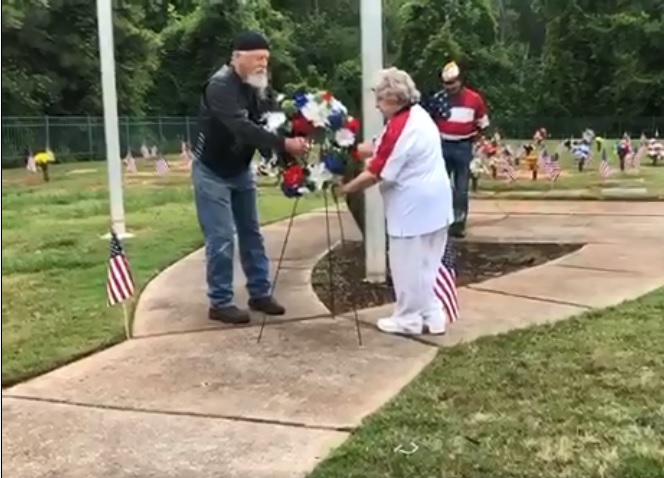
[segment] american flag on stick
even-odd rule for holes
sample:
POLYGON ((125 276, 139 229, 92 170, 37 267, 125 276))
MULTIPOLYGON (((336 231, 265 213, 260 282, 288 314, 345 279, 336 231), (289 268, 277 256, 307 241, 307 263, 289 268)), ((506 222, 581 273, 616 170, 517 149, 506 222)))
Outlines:
POLYGON ((125 301, 133 296, 135 287, 129 264, 120 241, 115 232, 111 230, 110 255, 108 269, 107 287, 108 305, 111 306, 125 301))
POLYGON ((129 173, 136 173, 137 171, 136 161, 130 151, 129 151, 126 156, 124 160, 124 161, 126 168, 126 172, 129 173))
POLYGON ((630 152, 627 158, 627 162, 628 168, 635 169, 639 169, 641 162, 647 153, 647 149, 645 145, 642 145, 635 151, 630 152))
POLYGON ((33 154, 31 153, 30 152, 28 159, 27 158, 26 170, 30 172, 35 173, 37 172, 37 168, 35 159, 33 154))
POLYGON ((439 300, 440 300, 449 323, 456 322, 459 318, 459 307, 457 295, 456 280, 456 276, 455 253, 452 241, 448 239, 442 260, 437 273, 434 287, 434 291, 439 300))
POLYGON ((168 163, 162 154, 157 161, 156 160, 155 167, 156 173, 159 175, 164 175, 168 173, 170 169, 168 163))
POLYGON ((513 165, 509 160, 505 160, 503 164, 503 170, 509 182, 512 182, 516 181, 516 173, 515 169, 513 165))
POLYGON ((551 163, 551 158, 545 148, 541 153, 538 161, 538 165, 543 171, 547 173, 550 171, 551 163))
POLYGON ((562 168, 560 162, 556 155, 553 160, 550 161, 548 173, 550 181, 555 182, 561 176, 562 168))
POLYGON ((183 141, 181 145, 181 151, 180 158, 183 166, 187 167, 191 165, 192 157, 191 151, 189 146, 188 143, 187 143, 183 141))
POLYGON ((608 159, 608 156, 606 150, 607 149, 603 149, 600 163, 599 168, 599 172, 601 177, 606 178, 610 176, 612 172, 611 169, 608 159))

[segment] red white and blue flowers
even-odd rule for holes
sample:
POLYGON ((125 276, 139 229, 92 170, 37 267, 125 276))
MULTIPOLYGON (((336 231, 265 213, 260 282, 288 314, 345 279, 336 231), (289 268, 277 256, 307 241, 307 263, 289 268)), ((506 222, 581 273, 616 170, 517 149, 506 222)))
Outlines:
POLYGON ((280 171, 281 189, 287 197, 298 197, 309 192, 322 189, 337 181, 344 175, 348 162, 357 160, 356 148, 358 144, 360 124, 359 120, 349 115, 346 107, 328 91, 320 91, 314 93, 298 92, 291 96, 278 98, 280 111, 266 114, 265 127, 269 130, 291 137, 305 137, 312 144, 312 150, 318 153, 318 161, 312 161, 308 158, 296 158, 284 153, 280 154, 277 165, 280 171))

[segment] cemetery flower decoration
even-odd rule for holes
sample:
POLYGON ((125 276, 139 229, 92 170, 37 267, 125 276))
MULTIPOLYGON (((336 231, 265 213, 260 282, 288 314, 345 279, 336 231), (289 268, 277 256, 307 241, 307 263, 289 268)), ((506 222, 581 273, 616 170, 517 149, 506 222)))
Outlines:
POLYGON ((345 173, 348 162, 358 160, 357 149, 360 126, 359 120, 349 115, 346 107, 328 91, 298 92, 289 97, 281 96, 278 100, 280 111, 268 113, 264 119, 264 128, 288 137, 305 137, 310 143, 312 153, 307 157, 296 158, 286 153, 278 154, 277 167, 282 192, 288 197, 299 197, 310 192, 323 189, 340 180, 345 173))

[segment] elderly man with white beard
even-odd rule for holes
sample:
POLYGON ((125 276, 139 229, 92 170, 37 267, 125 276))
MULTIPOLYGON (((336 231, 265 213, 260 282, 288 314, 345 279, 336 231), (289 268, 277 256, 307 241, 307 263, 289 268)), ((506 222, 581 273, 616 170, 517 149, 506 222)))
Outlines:
POLYGON ((271 295, 268 258, 266 254, 258 219, 255 177, 250 166, 257 149, 270 149, 296 156, 306 153, 309 146, 303 138, 286 138, 268 131, 260 125, 268 84, 268 66, 270 51, 267 39, 257 32, 245 31, 237 35, 233 43, 231 62, 215 73, 204 85, 200 101, 199 128, 192 168, 192 177, 198 220, 205 239, 206 251, 206 270, 209 304, 209 319, 231 324, 244 324, 250 321, 249 313, 237 307, 233 299, 233 274, 234 234, 237 232, 241 265, 246 277, 249 296, 248 308, 271 315, 283 315, 286 311, 271 295))

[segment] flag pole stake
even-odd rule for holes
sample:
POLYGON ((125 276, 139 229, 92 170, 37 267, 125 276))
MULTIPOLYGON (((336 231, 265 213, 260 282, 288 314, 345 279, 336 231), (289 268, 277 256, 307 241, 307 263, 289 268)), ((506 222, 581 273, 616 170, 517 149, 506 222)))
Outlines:
POLYGON ((127 303, 123 301, 122 305, 125 334, 127 339, 131 339, 133 337, 132 336, 129 311, 128 310, 127 303))

